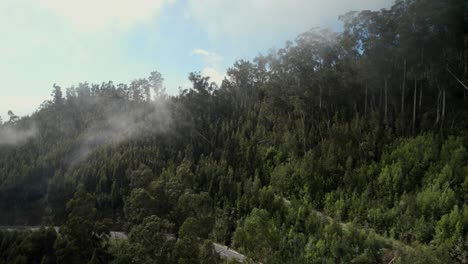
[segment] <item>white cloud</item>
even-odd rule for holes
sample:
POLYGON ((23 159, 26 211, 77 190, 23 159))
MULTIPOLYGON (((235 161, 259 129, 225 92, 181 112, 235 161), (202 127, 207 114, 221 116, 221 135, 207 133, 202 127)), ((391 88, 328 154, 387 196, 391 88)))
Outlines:
POLYGON ((223 78, 224 80, 224 75, 225 75, 221 69, 220 71, 221 65, 222 60, 223 62, 223 57, 217 53, 208 51, 204 49, 198 48, 193 50, 191 54, 201 56, 205 65, 205 66, 201 73, 203 76, 207 76, 210 77, 210 81, 214 81, 217 85, 221 85, 223 78))
POLYGON ((339 15, 351 10, 374 9, 378 9, 389 6, 394 0, 329 0, 325 1, 321 0, 244 0, 230 1, 208 0, 188 0, 187 6, 185 12, 185 17, 199 24, 207 33, 220 36, 222 38, 228 36, 230 41, 234 40, 240 40, 247 44, 257 38, 271 38, 275 38, 280 34, 285 32, 297 34, 316 26, 327 26, 332 20, 335 21, 339 15))
POLYGON ((192 55, 198 55, 203 57, 204 63, 209 65, 216 66, 220 64, 223 60, 223 57, 220 55, 214 52, 211 52, 203 49, 197 48, 192 51, 192 55))
POLYGON ((203 49, 197 48, 192 51, 192 54, 200 55, 208 57, 217 57, 220 56, 215 53, 210 52, 203 49))
POLYGON ((216 69, 211 67, 207 67, 203 69, 201 73, 204 77, 205 76, 209 77, 211 82, 215 82, 218 86, 221 85, 222 82, 225 76, 226 75, 222 73, 216 69))
MULTIPOLYGON (((75 30, 82 32, 92 32, 110 28, 114 29, 125 30, 136 24, 149 22, 160 10, 166 1, 164 0, 75 0, 38 0, 39 6, 49 11, 58 16, 65 18, 75 30)), ((167 0, 170 5, 176 0, 167 0)))

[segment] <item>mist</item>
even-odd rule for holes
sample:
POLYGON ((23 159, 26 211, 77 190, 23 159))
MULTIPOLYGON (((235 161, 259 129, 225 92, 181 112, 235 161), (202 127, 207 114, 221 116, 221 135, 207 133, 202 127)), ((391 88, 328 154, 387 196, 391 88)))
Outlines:
POLYGON ((6 125, 2 127, 0 127, 0 146, 5 145, 9 146, 13 145, 17 145, 25 143, 28 139, 35 137, 37 133, 37 128, 34 124, 30 127, 25 129, 21 128, 18 128, 11 125, 6 125))
MULTIPOLYGON (((170 130, 173 119, 168 109, 167 104, 164 100, 157 100, 140 105, 131 107, 119 105, 106 106, 103 114, 102 112, 102 121, 96 122, 87 129, 79 136, 77 145, 72 152, 69 164, 73 165, 84 160, 95 150, 101 146, 108 144, 112 144, 117 145, 127 140, 145 135, 150 135, 166 133, 170 130)), ((96 98, 93 103, 100 105, 105 104, 101 98, 96 98)))

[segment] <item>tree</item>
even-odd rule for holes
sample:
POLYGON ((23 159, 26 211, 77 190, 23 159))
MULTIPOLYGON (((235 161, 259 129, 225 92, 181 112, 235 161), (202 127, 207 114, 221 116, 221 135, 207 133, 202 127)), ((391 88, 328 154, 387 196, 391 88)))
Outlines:
POLYGON ((279 233, 275 224, 269 212, 263 209, 259 209, 255 208, 245 220, 243 224, 237 227, 233 237, 234 241, 234 245, 240 248, 254 259, 264 263, 268 263, 270 259, 278 249, 279 233))
POLYGON ((213 226, 214 222, 212 215, 212 200, 207 193, 203 193, 197 194, 192 194, 188 193, 181 195, 178 201, 174 212, 176 216, 176 221, 180 226, 187 218, 187 220, 192 217, 191 221, 196 219, 200 223, 198 231, 200 236, 206 238, 210 232, 213 226))
POLYGON ((137 102, 141 102, 145 100, 148 101, 150 100, 150 85, 147 79, 141 78, 139 79, 134 80, 130 83, 130 87, 131 95, 132 93, 131 99, 137 102))
POLYGON ((203 240, 210 237, 262 263, 349 263, 430 262, 453 263, 466 259, 466 201, 468 197, 468 95, 460 85, 468 77, 468 50, 463 45, 462 20, 463 0, 398 0, 390 8, 373 11, 352 12, 343 17, 344 32, 315 29, 306 32, 279 49, 249 61, 238 61, 228 70, 227 77, 219 87, 197 72, 188 76, 193 86, 177 95, 165 95, 152 104, 149 97, 163 92, 163 77, 155 72, 145 79, 117 85, 110 81, 98 84, 81 83, 67 89, 65 99, 54 86, 54 100, 47 101, 28 117, 13 117, 1 126, 2 134, 16 134, 33 127, 36 134, 23 143, 0 147, 0 224, 39 224, 44 218, 50 226, 64 224, 60 235, 53 242, 56 246, 52 253, 36 236, 0 231, 0 262, 13 263, 57 262, 84 263, 105 260, 107 248, 99 249, 97 241, 106 226, 97 224, 110 216, 114 228, 132 230, 128 241, 112 241, 111 249, 117 263, 137 263, 214 262, 212 248, 207 244, 200 248, 203 240), (85 192, 77 191, 79 184, 85 185, 85 192), (166 220, 173 227, 164 229, 166 220))
POLYGON ((196 239, 199 237, 203 237, 203 234, 200 233, 202 227, 199 221, 196 219, 192 217, 188 217, 184 222, 179 229, 179 237, 188 237, 196 239))
POLYGON ((120 257, 122 259, 126 259, 131 260, 132 263, 172 263, 172 253, 175 243, 174 238, 169 235, 172 231, 174 225, 168 221, 155 216, 150 216, 145 218, 141 224, 132 228, 129 234, 129 240, 130 244, 127 244, 125 249, 127 253, 120 257))
POLYGON ((107 242, 109 238, 109 228, 97 222, 96 215, 95 200, 93 196, 85 191, 84 186, 80 185, 72 198, 67 204, 68 215, 65 224, 61 226, 60 231, 61 235, 55 244, 55 248, 57 252, 57 263, 87 263, 95 253, 103 256, 95 256, 106 258, 106 252, 107 242))
POLYGON ((145 190, 140 188, 132 189, 130 196, 126 199, 124 209, 125 214, 129 223, 133 224, 137 224, 142 223, 143 219, 153 214, 155 207, 155 202, 152 196, 145 190))
POLYGON ((153 93, 154 98, 163 98, 161 97, 165 96, 165 89, 163 86, 164 79, 161 74, 157 71, 152 71, 154 72, 151 72, 149 77, 148 78, 149 84, 154 94, 153 93))
POLYGON ((220 257, 218 253, 216 251, 212 242, 208 240, 205 240, 201 248, 200 253, 200 263, 203 264, 216 264, 221 263, 220 257))
POLYGON ((14 122, 18 120, 19 118, 18 116, 14 114, 12 110, 9 110, 8 113, 9 118, 9 122, 14 122))
POLYGON ((200 263, 199 258, 200 251, 197 239, 193 237, 183 237, 178 239, 175 245, 175 258, 177 259, 177 263, 180 264, 196 264, 200 263))
POLYGON ((127 176, 130 182, 130 186, 132 189, 139 188, 147 188, 154 178, 154 176, 152 170, 147 166, 141 163, 137 170, 133 171, 130 171, 127 176))
POLYGON ((95 249, 91 258, 88 263, 89 264, 100 264, 103 262, 100 262, 100 260, 98 258, 97 250, 95 249))
POLYGON ((53 102, 56 104, 60 104, 64 102, 63 94, 60 86, 54 84, 52 94, 51 94, 53 98, 53 102))

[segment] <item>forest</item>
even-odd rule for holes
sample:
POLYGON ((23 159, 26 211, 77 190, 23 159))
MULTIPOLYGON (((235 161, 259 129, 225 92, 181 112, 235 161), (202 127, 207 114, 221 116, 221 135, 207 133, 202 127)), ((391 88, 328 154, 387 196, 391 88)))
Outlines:
POLYGON ((128 84, 108 82, 96 84, 84 82, 66 89, 54 84, 50 101, 45 101, 31 116, 19 117, 11 110, 0 122, 0 226, 43 226, 37 230, 9 231, 0 229, 0 263, 116 263, 237 263, 220 257, 213 248, 213 241, 246 255, 246 263, 468 263, 468 65, 467 4, 461 0, 397 0, 389 9, 350 12, 341 16, 342 32, 313 28, 278 49, 252 59, 236 61, 219 86, 196 71, 188 76, 192 87, 172 96, 165 93, 163 77, 157 70, 128 84), (123 231, 129 239, 112 239, 109 231, 123 231))

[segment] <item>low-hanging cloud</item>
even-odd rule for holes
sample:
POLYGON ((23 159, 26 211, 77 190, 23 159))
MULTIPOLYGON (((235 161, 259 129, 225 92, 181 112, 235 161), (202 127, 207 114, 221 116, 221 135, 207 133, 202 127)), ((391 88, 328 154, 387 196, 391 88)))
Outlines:
POLYGON ((25 129, 16 127, 11 125, 6 125, 1 127, 0 128, 0 146, 5 146, 18 145, 24 143, 31 138, 33 138, 37 133, 37 127, 34 125, 30 127, 25 129))
MULTIPOLYGON (((172 119, 170 112, 166 104, 163 100, 158 100, 150 105, 129 109, 125 108, 119 109, 117 105, 113 107, 108 107, 106 111, 103 115, 103 120, 97 122, 83 133, 79 138, 78 143, 70 158, 71 166, 86 159, 94 150, 103 145, 108 144, 118 144, 128 139, 133 138, 147 134, 161 134, 167 132, 171 129, 172 119)), ((96 104, 100 104, 100 99, 96 99, 96 104)))

